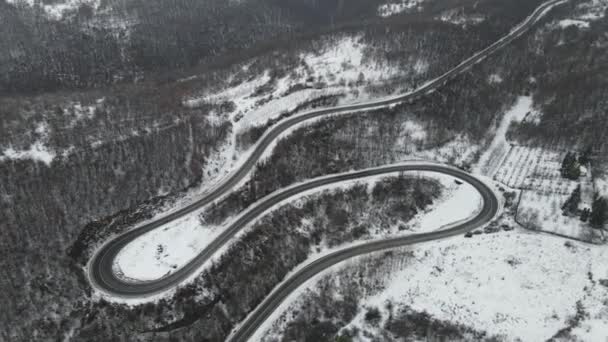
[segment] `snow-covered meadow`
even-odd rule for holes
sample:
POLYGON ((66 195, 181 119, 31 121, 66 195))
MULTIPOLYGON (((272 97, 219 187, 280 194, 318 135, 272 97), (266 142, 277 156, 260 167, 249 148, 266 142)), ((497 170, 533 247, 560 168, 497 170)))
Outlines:
MULTIPOLYGON (((499 124, 494 133, 494 137, 487 148, 481 156, 474 171, 492 178, 499 167, 511 149, 510 143, 506 140, 506 134, 511 123, 514 122, 520 122, 533 111, 533 103, 531 97, 527 96, 520 96, 512 108, 507 111, 503 116, 499 124)), ((492 78, 496 79, 497 77, 492 78)))
MULTIPOLYGON (((608 258, 608 248, 565 241, 560 238, 526 234, 517 231, 480 235, 473 238, 445 241, 414 248, 414 256, 407 266, 388 276, 385 291, 366 299, 361 307, 376 307, 383 310, 387 301, 429 313, 434 318, 462 324, 509 340, 536 341, 548 339, 567 326, 577 311, 577 302, 581 303, 588 316, 573 332, 584 341, 600 341, 608 331, 608 307, 605 302, 608 288, 599 284, 598 279, 608 279, 608 273, 602 262, 608 258)), ((363 309, 352 323, 364 329, 374 329, 363 321, 363 309)))
MULTIPOLYGON (((400 254, 402 262, 391 261, 393 268, 378 279, 367 279, 366 283, 381 287, 381 291, 374 291, 359 300, 356 316, 341 330, 358 331, 352 341, 369 341, 371 336, 386 336, 381 333, 389 316, 388 302, 393 313, 407 306, 415 311, 428 313, 431 318, 465 326, 505 340, 537 341, 550 339, 565 328, 572 328, 571 335, 583 341, 602 341, 608 330, 608 286, 608 272, 603 265, 608 256, 608 248, 568 241, 561 238, 531 234, 518 229, 514 231, 477 235, 470 239, 461 237, 407 248, 410 253, 400 254), (372 324, 366 321, 365 314, 372 308, 379 309, 381 320, 372 324)), ((336 266, 299 289, 298 295, 290 296, 281 308, 256 336, 271 340, 279 335, 291 315, 297 314, 307 295, 321 290, 316 287, 318 280, 338 272, 356 272, 365 267, 364 258, 336 266)))

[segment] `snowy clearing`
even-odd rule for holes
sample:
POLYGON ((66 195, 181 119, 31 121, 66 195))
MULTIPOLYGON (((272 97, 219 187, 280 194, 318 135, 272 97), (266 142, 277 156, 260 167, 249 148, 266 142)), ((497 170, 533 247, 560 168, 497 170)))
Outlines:
MULTIPOLYGON (((402 261, 393 261, 391 270, 382 274, 383 279, 367 279, 368 284, 381 284, 382 290, 361 299, 355 317, 345 328, 358 327, 359 331, 352 341, 370 341, 369 336, 381 336, 379 329, 384 326, 389 315, 386 303, 392 303, 393 313, 404 307, 430 314, 432 318, 464 325, 509 341, 517 340, 534 342, 547 340, 563 328, 573 325, 572 335, 584 341, 601 341, 606 335, 608 324, 608 287, 601 285, 608 280, 608 271, 603 263, 608 257, 608 248, 573 242, 566 242, 562 239, 513 231, 479 235, 471 239, 461 238, 432 242, 408 248, 413 254, 401 254, 402 261), (364 320, 368 308, 379 308, 382 317, 380 323, 370 324, 364 320), (577 323, 572 324, 579 309, 586 315, 577 323)), ((255 336, 254 340, 277 337, 293 313, 297 312, 306 293, 321 291, 315 286, 321 275, 300 288, 297 296, 292 294, 273 316, 255 336)), ((329 276, 351 266, 356 270, 362 258, 331 268, 321 276, 329 276)))
MULTIPOLYGON (((345 95, 353 92, 359 94, 364 91, 364 87, 368 84, 382 83, 387 80, 410 73, 419 74, 426 72, 428 65, 425 60, 413 60, 410 69, 405 71, 400 68, 382 63, 371 63, 366 56, 368 46, 361 42, 363 37, 357 35, 335 38, 327 41, 315 42, 319 45, 311 51, 302 52, 297 56, 298 62, 295 68, 282 77, 272 77, 269 69, 258 75, 251 75, 243 81, 235 82, 236 74, 227 80, 225 88, 206 92, 184 99, 183 103, 188 106, 195 107, 205 103, 219 104, 231 101, 234 107, 227 116, 219 119, 234 121, 237 125, 236 130, 252 126, 259 126, 283 113, 291 111, 299 105, 323 96, 334 95, 345 95)), ((249 67, 245 64, 242 71, 247 72, 249 67)), ((361 99, 366 99, 364 94, 361 99)))
POLYGON ((405 11, 414 9, 417 10, 420 8, 420 4, 425 0, 402 0, 400 1, 395 1, 385 4, 379 6, 377 11, 379 16, 383 17, 387 17, 404 12, 405 11))
MULTIPOLYGON (((608 272, 603 262, 608 259, 608 249, 572 242, 564 243, 563 239, 544 236, 513 233, 485 234, 471 239, 449 240, 414 248, 414 257, 410 264, 398 271, 393 273, 384 291, 365 300, 364 307, 377 307, 383 310, 387 301, 409 306, 418 311, 427 312, 435 318, 463 324, 509 340, 536 341, 546 340, 568 325, 568 320, 576 314, 578 300, 591 317, 574 333, 582 337, 590 330, 590 334, 601 334, 596 336, 607 336, 605 328, 608 323, 608 308, 602 299, 608 295, 608 288, 598 284, 595 279, 608 279, 608 272)), ((364 329, 373 329, 363 321, 363 311, 352 322, 364 329)), ((583 339, 587 341, 598 341, 595 339, 583 339)))
POLYGON ((48 167, 58 154, 54 151, 47 146, 46 142, 48 142, 49 134, 49 127, 47 122, 39 122, 33 132, 37 140, 30 145, 27 149, 16 149, 12 146, 5 148, 3 152, 0 148, 0 162, 8 160, 30 160, 44 162, 48 167))
POLYGON ((462 10, 448 10, 443 13, 435 19, 437 19, 446 22, 465 27, 468 25, 475 25, 480 23, 484 21, 485 17, 478 15, 469 15, 462 13, 462 10))
POLYGON ((605 14, 608 9, 608 0, 592 0, 588 1, 583 1, 576 6, 570 18, 559 20, 555 25, 555 26, 563 29, 572 26, 574 26, 580 29, 586 29, 590 27, 591 22, 604 18, 605 14))
POLYGON ((418 214, 412 221, 413 232, 422 232, 440 229, 447 225, 463 221, 473 216, 480 210, 483 205, 483 199, 476 189, 471 185, 467 183, 457 184, 455 178, 439 174, 429 175, 431 177, 440 181, 444 188, 444 194, 440 200, 427 212, 418 214))
POLYGON ((143 280, 154 280, 171 273, 184 265, 200 252, 205 247, 223 230, 219 227, 210 227, 202 224, 199 218, 200 211, 198 211, 144 235, 125 247, 118 255, 114 267, 114 271, 126 279, 143 280))
POLYGON ((601 241, 601 236, 598 231, 591 228, 588 223, 580 221, 579 216, 562 216, 562 207, 577 186, 581 186, 581 202, 578 209, 590 208, 594 191, 594 183, 590 173, 585 171, 577 181, 563 178, 560 171, 565 152, 552 150, 540 147, 528 147, 515 145, 510 147, 499 168, 494 175, 494 179, 512 188, 522 190, 516 216, 517 222, 527 228, 561 235, 587 241, 601 241))
POLYGON ((585 21, 579 20, 567 19, 566 19, 559 21, 558 24, 561 28, 565 28, 571 26, 575 26, 579 28, 587 28, 589 27, 589 23, 585 21))
POLYGON ((85 5, 89 6, 96 11, 99 7, 101 3, 101 0, 72 0, 56 1, 48 2, 44 1, 40 2, 35 0, 5 0, 10 4, 22 4, 27 5, 31 7, 35 6, 40 6, 45 12, 48 18, 54 20, 61 20, 67 12, 72 12, 78 9, 80 6, 85 5))
POLYGON ((524 188, 532 181, 529 177, 534 171, 538 165, 544 151, 539 147, 528 147, 516 145, 510 148, 506 156, 502 162, 499 169, 494 173, 494 178, 504 184, 512 188, 524 188))
POLYGON ((518 222, 530 229, 559 234, 565 236, 586 241, 600 241, 602 236, 600 232, 596 229, 591 228, 587 222, 582 222, 578 216, 563 216, 561 208, 568 198, 570 194, 549 193, 541 191, 526 190, 522 192, 521 199, 517 215, 518 222))
POLYGON ((483 153, 474 169, 474 172, 491 177, 493 176, 504 159, 510 149, 510 145, 506 139, 506 134, 509 127, 512 122, 521 122, 529 113, 533 111, 533 102, 531 97, 527 96, 520 96, 512 108, 505 113, 499 125, 494 133, 494 137, 487 150, 483 153))
POLYGON ((31 145, 28 149, 24 150, 16 150, 12 147, 5 149, 0 156, 0 162, 7 160, 23 160, 28 159, 36 161, 40 161, 46 164, 47 166, 50 165, 56 156, 55 152, 51 150, 41 142, 37 140, 37 142, 31 145))

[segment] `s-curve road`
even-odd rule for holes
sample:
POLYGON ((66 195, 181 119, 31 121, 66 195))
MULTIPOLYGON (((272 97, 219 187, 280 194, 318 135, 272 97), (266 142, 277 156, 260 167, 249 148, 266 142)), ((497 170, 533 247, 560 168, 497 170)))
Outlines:
POLYGON ((366 254, 445 238, 461 234, 480 227, 491 221, 499 211, 499 202, 494 193, 487 185, 475 177, 461 170, 436 164, 403 164, 403 166, 392 166, 388 168, 397 168, 401 171, 410 170, 431 171, 450 175, 470 184, 479 192, 483 200, 483 207, 476 215, 465 222, 459 223, 442 230, 410 235, 365 243, 342 249, 320 258, 307 265, 280 284, 245 320, 229 338, 230 341, 247 341, 259 327, 286 298, 296 289, 308 280, 324 270, 347 259, 366 254))
MULTIPOLYGON (((89 277, 93 284, 102 291, 112 295, 128 298, 143 297, 156 294, 172 288, 184 281, 194 273, 234 236, 246 226, 257 219, 274 206, 306 191, 333 184, 374 176, 410 171, 425 171, 443 173, 460 179, 473 185, 480 193, 484 201, 484 208, 476 218, 447 233, 432 233, 424 236, 425 241, 431 240, 473 229, 486 222, 493 216, 497 209, 498 202, 492 191, 486 185, 470 174, 452 167, 431 162, 405 162, 403 163, 356 171, 325 176, 294 185, 274 192, 263 198, 240 214, 230 225, 199 254, 184 266, 172 273, 159 279, 151 281, 132 282, 126 281, 117 276, 113 270, 114 259, 122 248, 132 240, 123 240, 122 236, 102 247, 92 260, 89 266, 89 277)), ((390 240, 379 245, 385 247, 391 245, 390 240)))
POLYGON ((168 276, 152 281, 133 282, 123 280, 114 273, 112 267, 117 256, 124 247, 140 236, 159 227, 194 211, 224 196, 236 187, 252 169, 270 145, 285 131, 305 121, 331 114, 343 114, 369 110, 412 101, 438 88, 522 35, 549 10, 566 0, 551 0, 539 6, 532 14, 505 36, 486 48, 478 52, 438 78, 430 81, 409 93, 364 103, 310 111, 282 120, 268 130, 259 140, 246 160, 220 184, 214 188, 199 200, 166 216, 120 235, 104 244, 93 256, 89 263, 88 274, 93 287, 106 294, 128 298, 139 298, 159 293, 174 287, 191 276, 219 249, 242 228, 272 206, 301 192, 325 185, 369 176, 402 171, 428 171, 439 172, 457 177, 475 186, 484 198, 484 207, 480 214, 470 221, 447 230, 375 242, 338 252, 323 258, 305 268, 291 278, 258 308, 233 336, 237 340, 242 340, 251 334, 260 323, 285 297, 290 289, 295 288, 311 275, 317 273, 324 268, 353 256, 384 249, 438 239, 457 234, 477 227, 487 222, 497 210, 497 200, 488 187, 474 177, 457 169, 432 163, 406 163, 323 177, 280 190, 264 198, 245 211, 219 236, 203 251, 186 265, 168 276))

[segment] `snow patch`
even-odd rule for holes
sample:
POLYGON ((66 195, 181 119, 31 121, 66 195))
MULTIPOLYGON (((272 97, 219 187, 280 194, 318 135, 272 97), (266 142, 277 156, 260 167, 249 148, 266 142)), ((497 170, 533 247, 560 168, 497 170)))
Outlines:
POLYGON ((588 21, 595 21, 604 18, 605 14, 608 9, 608 0, 592 0, 590 1, 585 1, 579 4, 576 8, 576 11, 579 13, 573 18, 588 21))
POLYGON ((113 268, 116 273, 127 279, 146 280, 155 280, 171 273, 184 265, 206 247, 222 230, 217 227, 210 227, 202 224, 199 218, 201 211, 199 210, 141 236, 128 245, 118 254, 113 268))
POLYGON ((54 20, 61 20, 66 13, 75 11, 82 5, 87 5, 91 7, 95 11, 99 9, 102 0, 65 0, 62 2, 56 2, 49 4, 45 4, 44 2, 33 0, 6 0, 7 3, 16 5, 19 4, 23 4, 32 7, 36 6, 40 6, 45 12, 48 18, 54 20))
POLYGON ((28 160, 40 161, 44 163, 49 167, 56 156, 56 152, 49 148, 46 144, 49 134, 49 128, 47 122, 39 122, 34 130, 34 134, 39 138, 26 149, 16 149, 12 146, 10 146, 3 151, 0 151, 0 162, 8 160, 28 160))
POLYGON ((566 28, 570 26, 575 26, 579 28, 588 28, 590 24, 586 21, 570 19, 565 19, 560 21, 559 20, 558 25, 562 28, 566 28))
POLYGON ((56 156, 56 153, 48 148, 48 147, 41 142, 38 141, 31 145, 25 150, 16 150, 12 147, 7 148, 0 156, 0 161, 11 160, 23 160, 28 159, 36 161, 40 161, 44 163, 49 167, 56 156))
POLYGON ((472 14, 474 15, 469 15, 465 14, 460 10, 449 10, 444 12, 438 17, 436 19, 446 22, 461 26, 474 25, 478 24, 484 21, 485 17, 478 15, 472 14))
POLYGON ((400 0, 402 1, 393 2, 385 4, 379 6, 377 12, 379 16, 383 17, 387 17, 404 12, 405 11, 415 9, 419 9, 421 4, 425 0, 400 0))
POLYGON ((500 74, 491 74, 488 79, 488 83, 493 84, 499 84, 503 82, 503 79, 500 74))

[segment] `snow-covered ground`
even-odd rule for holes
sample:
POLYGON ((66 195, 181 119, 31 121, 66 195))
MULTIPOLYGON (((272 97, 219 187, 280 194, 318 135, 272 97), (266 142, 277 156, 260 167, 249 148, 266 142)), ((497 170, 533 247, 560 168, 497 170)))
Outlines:
MULTIPOLYGON (((547 149, 540 147, 530 147, 515 145, 510 147, 500 163, 493 165, 499 165, 498 170, 494 172, 494 179, 509 187, 522 190, 517 212, 517 221, 528 228, 567 236, 588 241, 598 238, 598 232, 589 227, 588 223, 581 222, 578 217, 562 216, 562 206, 577 186, 581 187, 581 201, 579 209, 590 208, 593 197, 594 187, 593 180, 590 173, 583 173, 579 179, 575 181, 563 178, 560 171, 565 152, 547 149)), ((489 161, 492 155, 489 150, 483 157, 489 161)), ((495 146, 496 138, 491 145, 495 146)), ((494 151, 499 150, 494 147, 494 151)), ((505 154, 504 150, 501 155, 505 154)))
POLYGON ((503 80, 502 75, 494 73, 496 74, 491 74, 488 78, 488 83, 491 84, 499 84, 503 82, 503 80))
MULTIPOLYGON (((516 340, 536 342, 547 340, 563 328, 567 327, 578 310, 582 309, 586 315, 571 333, 583 341, 600 341, 607 336, 608 328, 608 288, 600 283, 608 278, 608 269, 604 266, 608 256, 608 248, 572 242, 565 243, 563 239, 547 236, 528 234, 517 231, 478 235, 470 239, 458 238, 419 245, 409 249, 413 252, 402 262, 394 262, 394 269, 383 274, 384 279, 368 280, 369 283, 382 284, 383 290, 361 299, 357 315, 346 328, 359 327, 359 333, 352 341, 370 341, 369 336, 381 336, 378 330, 389 316, 385 304, 391 302, 394 312, 407 305, 416 311, 428 313, 435 319, 461 324, 511 341, 516 340), (380 309, 382 320, 379 324, 370 325, 366 322, 364 316, 368 308, 380 309)), ((265 324, 264 330, 257 333, 256 337, 273 337, 284 325, 284 321, 276 320, 280 317, 291 317, 290 310, 297 310, 301 301, 291 295, 280 311, 286 315, 274 314, 274 321, 265 324)), ((297 290, 302 295, 317 290, 314 279, 297 290)), ((346 266, 338 265, 322 275, 329 276, 346 266)), ((350 265, 357 269, 355 262, 350 265)))
POLYGON ((431 176, 440 181, 444 189, 444 193, 441 199, 437 203, 424 213, 419 213, 411 222, 414 232, 422 232, 440 229, 447 225, 465 220, 476 214, 481 208, 483 204, 483 200, 481 196, 473 186, 467 183, 458 184, 453 177, 437 174, 431 176))
POLYGON ((588 28, 589 26, 589 22, 581 20, 567 19, 565 19, 560 21, 559 20, 558 24, 561 28, 565 28, 571 26, 575 26, 579 28, 588 28))
POLYGON ((9 147, 4 150, 0 156, 0 162, 7 160, 19 160, 28 159, 36 161, 41 161, 49 166, 56 156, 56 153, 48 148, 48 147, 41 142, 38 141, 31 145, 30 145, 28 149, 15 150, 13 147, 9 147))
MULTIPOLYGON (((535 171, 540 161, 543 157, 543 154, 549 152, 539 147, 530 147, 515 145, 508 149, 508 152, 500 164, 500 167, 494 172, 494 178, 504 184, 512 188, 527 188, 533 180, 531 176, 535 171)), ((549 178, 540 177, 539 180, 549 180, 549 178)), ((567 191, 567 189, 559 191, 567 191)))
POLYGON ((404 12, 404 11, 415 10, 419 9, 424 0, 392 0, 390 3, 383 4, 378 7, 378 15, 382 17, 387 17, 404 12))
MULTIPOLYGON (((570 194, 549 193, 541 191, 527 190, 522 192, 517 217, 518 222, 531 229, 554 233, 587 241, 592 241, 600 238, 601 235, 599 231, 590 227, 588 223, 581 221, 577 216, 563 216, 561 208, 568 198, 570 194)), ((589 207, 588 203, 583 205, 589 207)))
MULTIPOLYGON (((556 233, 589 241, 598 232, 590 228, 588 224, 582 222, 576 217, 562 216, 562 206, 577 186, 581 185, 581 202, 578 209, 590 208, 593 197, 593 180, 590 173, 585 173, 576 181, 566 179, 561 176, 560 169, 564 153, 540 149, 535 159, 535 168, 524 176, 518 177, 524 180, 519 183, 524 190, 521 195, 517 217, 519 222, 529 228, 556 233)), ((531 162, 525 160, 514 168, 522 168, 524 164, 531 162)))
POLYGON ((604 175, 601 176, 595 177, 594 178, 594 188, 597 193, 601 196, 607 197, 608 199, 608 177, 604 175))
MULTIPOLYGON (((185 99, 183 104, 193 107, 206 103, 221 103, 229 101, 233 102, 235 107, 228 116, 219 119, 236 122, 236 130, 249 127, 262 125, 269 120, 292 110, 299 105, 316 98, 323 96, 356 93, 360 101, 368 98, 362 93, 366 84, 376 84, 405 74, 405 70, 381 63, 370 63, 365 56, 367 45, 362 42, 361 35, 337 37, 331 41, 319 42, 313 51, 301 52, 298 56, 298 66, 287 74, 279 78, 272 78, 269 70, 234 84, 233 79, 229 79, 226 88, 202 93, 185 99), (304 89, 293 91, 294 87, 300 87, 304 89)), ((424 73, 428 67, 425 60, 415 60, 407 71, 414 74, 424 73)), ((244 64, 243 71, 247 73, 249 66, 244 64)))
POLYGON ((576 8, 576 13, 574 19, 584 20, 589 21, 594 21, 600 19, 604 17, 608 8, 608 0, 590 0, 581 2, 576 8))
POLYGON ((608 9, 608 0, 589 0, 578 3, 571 15, 571 18, 563 19, 556 22, 555 27, 564 28, 575 26, 581 29, 586 29, 590 27, 591 22, 595 21, 604 17, 606 12, 608 9))
MULTIPOLYGON (((414 248, 414 258, 404 268, 391 274, 385 290, 365 300, 363 307, 377 307, 384 311, 385 303, 389 300, 397 305, 407 305, 418 311, 424 311, 438 319, 462 324, 509 340, 544 341, 568 325, 568 320, 576 314, 577 302, 581 303, 590 316, 574 333, 580 336, 595 336, 605 338, 608 331, 608 307, 604 301, 608 293, 608 288, 597 283, 597 279, 608 279, 608 270, 604 264, 608 257, 608 248, 571 242, 565 243, 563 239, 515 232, 478 235, 471 239, 448 240, 414 248)), ((364 322, 362 311, 352 323, 366 329, 374 329, 364 322)), ((601 339, 582 339, 586 341, 601 341, 601 339)))
POLYGON ((93 10, 97 10, 101 4, 101 0, 75 0, 53 1, 48 3, 44 1, 28 0, 5 0, 11 4, 24 4, 32 7, 36 5, 40 6, 44 10, 46 14, 50 19, 57 20, 61 20, 67 12, 71 12, 78 9, 82 5, 86 5, 90 6, 93 10))
POLYGON ((26 148, 19 149, 12 146, 9 146, 3 149, 0 146, 0 162, 8 160, 23 160, 27 159, 42 162, 49 166, 58 154, 47 146, 47 143, 49 135, 49 128, 47 122, 39 122, 33 132, 36 138, 38 139, 26 148))
POLYGON ((533 104, 532 98, 528 96, 520 96, 512 108, 505 113, 496 130, 494 133, 494 137, 487 150, 483 153, 474 169, 474 172, 492 177, 506 156, 511 147, 506 138, 506 134, 509 127, 512 122, 521 122, 528 114, 534 110, 532 106, 533 104))
POLYGON ((479 24, 485 20, 485 17, 478 15, 467 15, 461 12, 463 10, 447 10, 437 17, 437 19, 442 21, 451 23, 457 25, 463 26, 479 24))
POLYGON ((118 255, 117 262, 114 266, 114 271, 127 279, 144 280, 154 280, 171 273, 184 265, 201 251, 222 231, 222 227, 214 227, 203 224, 199 218, 200 211, 198 211, 168 224, 161 229, 156 229, 141 237, 125 247, 118 255))

